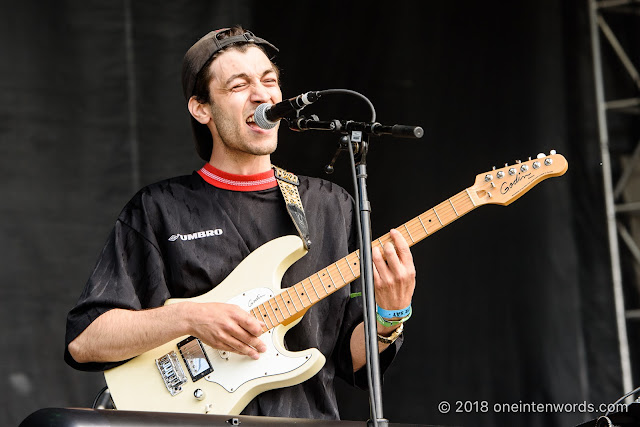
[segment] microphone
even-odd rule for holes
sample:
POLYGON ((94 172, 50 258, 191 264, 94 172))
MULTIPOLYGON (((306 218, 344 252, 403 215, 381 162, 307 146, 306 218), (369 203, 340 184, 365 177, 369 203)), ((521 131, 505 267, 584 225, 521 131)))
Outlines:
POLYGON ((272 129, 277 125, 278 121, 293 113, 318 100, 320 96, 318 91, 313 92, 308 92, 287 100, 282 101, 276 104, 264 103, 259 105, 254 112, 254 121, 261 129, 272 129))

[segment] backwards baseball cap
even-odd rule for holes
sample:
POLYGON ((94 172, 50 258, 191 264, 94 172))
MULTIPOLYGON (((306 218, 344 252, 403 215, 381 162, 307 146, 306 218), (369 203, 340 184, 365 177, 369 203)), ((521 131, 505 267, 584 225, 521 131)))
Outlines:
MULTIPOLYGON (((213 56, 229 46, 235 45, 252 44, 262 48, 270 59, 273 59, 279 50, 273 45, 267 41, 254 35, 251 31, 246 31, 239 27, 221 29, 212 31, 197 41, 185 54, 182 67, 182 79, 183 93, 187 101, 193 96, 199 74, 210 61, 213 56)), ((196 142, 196 148, 199 156, 206 161, 210 160, 213 142, 210 131, 207 127, 191 117, 191 121, 193 132, 196 142)))

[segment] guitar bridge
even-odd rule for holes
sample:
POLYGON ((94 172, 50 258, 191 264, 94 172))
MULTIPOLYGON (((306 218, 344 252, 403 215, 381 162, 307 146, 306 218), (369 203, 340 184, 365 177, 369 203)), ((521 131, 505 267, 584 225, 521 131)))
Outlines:
POLYGON ((173 351, 155 360, 157 366, 161 376, 170 394, 174 396, 182 391, 182 385, 186 383, 187 379, 179 362, 178 355, 173 351))

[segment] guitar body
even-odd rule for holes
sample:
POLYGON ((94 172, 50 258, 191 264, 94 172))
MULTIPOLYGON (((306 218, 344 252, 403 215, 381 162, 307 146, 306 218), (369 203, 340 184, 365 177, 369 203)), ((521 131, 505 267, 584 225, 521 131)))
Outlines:
MULTIPOLYGON (((316 348, 292 353, 284 348, 284 337, 287 331, 301 320, 302 314, 285 324, 281 324, 264 333, 260 338, 267 345, 267 351, 257 361, 245 356, 213 349, 192 337, 183 337, 167 343, 143 354, 118 367, 105 371, 104 375, 116 407, 121 410, 229 414, 239 414, 254 397, 266 390, 299 384, 316 374, 325 363, 325 358, 316 348)), ((285 236, 267 243, 259 248, 242 261, 226 279, 212 290, 200 296, 188 299, 169 299, 164 305, 187 301, 203 303, 210 302, 222 302, 235 304, 248 311, 254 307, 281 292, 281 280, 288 267, 307 253, 298 236, 285 236)))

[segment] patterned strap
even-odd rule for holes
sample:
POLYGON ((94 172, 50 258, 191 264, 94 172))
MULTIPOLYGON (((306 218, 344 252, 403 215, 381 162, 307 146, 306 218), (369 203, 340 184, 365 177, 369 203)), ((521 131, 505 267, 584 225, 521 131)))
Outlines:
POLYGON ((288 172, 272 164, 273 170, 286 204, 287 209, 302 240, 306 249, 309 250, 311 246, 308 225, 298 190, 299 180, 295 174, 288 172))

